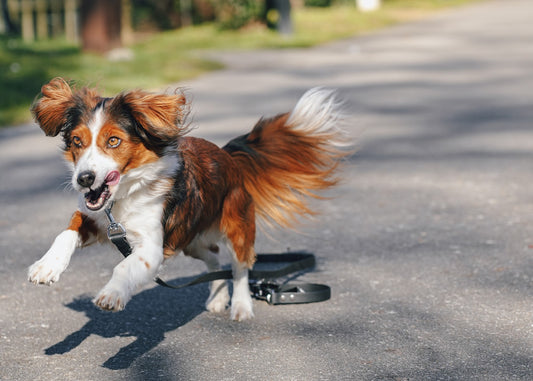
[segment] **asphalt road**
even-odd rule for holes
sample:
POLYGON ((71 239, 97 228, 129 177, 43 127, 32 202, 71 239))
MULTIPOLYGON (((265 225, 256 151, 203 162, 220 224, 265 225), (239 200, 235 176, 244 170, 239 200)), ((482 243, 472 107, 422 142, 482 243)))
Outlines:
MULTIPOLYGON (((139 292, 122 313, 99 312, 89 301, 107 281, 121 255, 106 247, 89 248, 75 256, 60 282, 50 287, 30 285, 26 280, 26 268, 46 251, 57 233, 64 228, 75 206, 75 196, 65 185, 68 178, 56 140, 47 138, 33 125, 0 131, 0 380, 533 380, 533 55, 533 2, 526 0, 501 0, 484 2, 446 12, 426 20, 312 49, 220 54, 229 68, 184 84, 193 98, 193 134, 221 143, 248 130, 259 116, 288 110, 305 90, 318 85, 338 88, 351 113, 348 129, 360 150, 345 163, 343 184, 330 194, 336 197, 319 203, 323 214, 297 232, 284 231, 258 237, 258 252, 284 252, 287 248, 313 251, 320 260, 316 270, 299 278, 332 286, 332 300, 310 305, 274 306, 254 301, 256 318, 239 324, 229 320, 229 313, 213 316, 202 309, 208 287, 200 286, 177 292, 152 285, 139 292)), ((184 280, 204 269, 202 264, 181 256, 169 262, 161 274, 166 279, 184 280)))

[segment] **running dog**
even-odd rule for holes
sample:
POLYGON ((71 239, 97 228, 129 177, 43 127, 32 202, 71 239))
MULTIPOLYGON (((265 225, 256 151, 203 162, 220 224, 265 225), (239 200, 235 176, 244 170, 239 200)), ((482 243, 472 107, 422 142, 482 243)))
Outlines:
MULTIPOLYGON (((66 229, 58 235, 47 253, 29 268, 28 276, 31 283, 49 285, 58 281, 76 249, 97 242, 109 242, 106 233, 109 223, 104 212, 112 210, 114 216, 125 228, 133 252, 115 267, 111 279, 93 300, 96 305, 105 310, 118 311, 123 309, 138 287, 154 279, 163 260, 182 251, 187 255, 205 261, 209 271, 219 270, 219 242, 225 243, 232 255, 233 293, 231 300, 231 318, 239 321, 254 317, 247 273, 256 258, 254 247, 257 217, 268 223, 285 227, 291 226, 299 216, 313 213, 307 202, 309 197, 318 197, 317 192, 335 185, 338 179, 335 174, 341 159, 346 153, 341 148, 347 141, 338 126, 341 120, 341 106, 333 91, 319 88, 307 91, 291 112, 260 119, 251 132, 232 140, 222 148, 202 139, 184 136, 188 131, 186 120, 189 105, 183 93, 157 94, 140 90, 123 92, 112 98, 101 97, 96 90, 87 87, 77 88, 57 77, 41 88, 41 96, 32 107, 33 116, 47 136, 61 135, 64 143, 64 156, 72 171, 71 184, 79 194, 79 204, 66 229)), ((230 301, 227 283, 221 280, 211 282, 206 308, 213 312, 224 312, 230 301)))

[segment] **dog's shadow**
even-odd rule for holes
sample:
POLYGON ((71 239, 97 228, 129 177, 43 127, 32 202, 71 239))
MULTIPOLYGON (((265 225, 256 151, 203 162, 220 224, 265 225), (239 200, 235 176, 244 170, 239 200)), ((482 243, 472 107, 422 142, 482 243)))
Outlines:
MULTIPOLYGON (((164 340, 166 332, 172 331, 189 322, 205 310, 204 303, 208 295, 208 289, 206 285, 202 285, 179 290, 179 291, 157 287, 144 291, 134 296, 123 311, 115 313, 101 311, 93 304, 89 296, 81 296, 65 306, 77 312, 84 312, 90 320, 77 331, 69 335, 62 341, 53 345, 45 350, 46 355, 63 354, 69 352, 77 347, 91 335, 97 335, 107 338, 118 337, 137 337, 134 342, 122 348, 104 363, 104 367, 115 370, 128 368, 134 361, 155 347, 164 340)), ((180 279, 181 283, 191 279, 180 279)))

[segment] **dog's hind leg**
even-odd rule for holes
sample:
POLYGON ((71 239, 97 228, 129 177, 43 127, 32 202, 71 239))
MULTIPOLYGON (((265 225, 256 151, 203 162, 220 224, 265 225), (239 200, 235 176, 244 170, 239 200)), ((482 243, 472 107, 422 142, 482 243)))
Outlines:
POLYGON ((231 320, 243 321, 254 317, 253 310, 253 305, 249 285, 249 280, 248 273, 249 269, 247 264, 236 260, 236 254, 234 250, 231 250, 232 245, 228 245, 233 254, 233 261, 232 265, 233 277, 233 294, 231 300, 231 320))
POLYGON ((227 240, 227 245, 232 255, 233 285, 233 293, 231 301, 231 319, 240 321, 249 319, 253 317, 253 307, 249 284, 248 272, 255 260, 255 252, 254 248, 255 236, 255 218, 254 205, 251 198, 247 192, 241 189, 235 189, 226 198, 223 209, 221 224, 227 240))
MULTIPOLYGON (((197 237, 184 251, 185 254, 194 258, 202 260, 206 265, 209 272, 217 271, 221 269, 218 255, 219 249, 215 242, 208 242, 201 238, 197 237)), ((217 280, 210 282, 210 293, 206 303, 206 309, 211 312, 218 313, 223 312, 229 303, 229 294, 227 282, 224 280, 217 280)))

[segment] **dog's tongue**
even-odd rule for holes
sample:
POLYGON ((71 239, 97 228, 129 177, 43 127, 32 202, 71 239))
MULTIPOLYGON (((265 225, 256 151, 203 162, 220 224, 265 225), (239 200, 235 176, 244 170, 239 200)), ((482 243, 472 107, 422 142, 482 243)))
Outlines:
POLYGON ((114 170, 110 172, 109 172, 106 177, 105 180, 105 184, 109 186, 115 185, 119 183, 120 179, 120 174, 118 171, 114 170))

